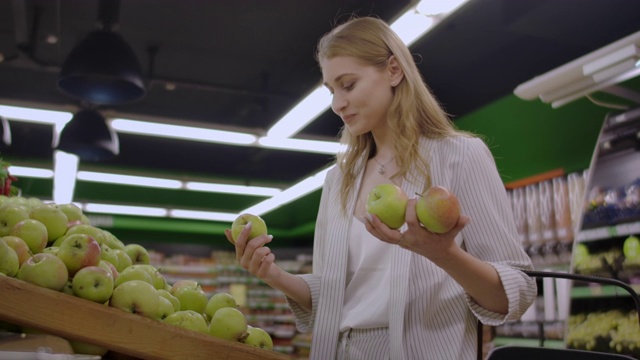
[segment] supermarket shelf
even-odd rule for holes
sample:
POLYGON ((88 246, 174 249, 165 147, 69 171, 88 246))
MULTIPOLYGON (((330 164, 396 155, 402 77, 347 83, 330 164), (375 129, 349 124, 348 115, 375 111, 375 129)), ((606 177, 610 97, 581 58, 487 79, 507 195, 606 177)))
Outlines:
POLYGON ((30 284, 10 277, 0 276, 0 320, 15 324, 34 328, 55 335, 104 347, 121 354, 146 359, 210 359, 213 353, 220 358, 231 360, 241 360, 266 359, 281 360, 290 359, 286 355, 220 339, 204 334, 194 332, 107 306, 30 284))
MULTIPOLYGON (((493 339, 494 346, 518 346, 535 347, 539 347, 540 343, 540 339, 525 338, 503 337, 497 337, 493 339)), ((562 340, 545 340, 543 347, 548 348, 555 348, 562 349, 566 348, 562 340)))
POLYGON ((577 239, 578 242, 584 242, 610 238, 618 236, 626 236, 640 233, 640 220, 635 222, 626 223, 610 226, 600 227, 591 229, 583 230, 578 234, 577 239))
MULTIPOLYGON (((610 286, 606 285, 604 286, 587 286, 573 287, 571 291, 571 297, 575 299, 582 298, 607 297, 616 296, 631 296, 626 290, 616 286, 610 286)), ((640 285, 631 285, 631 287, 636 293, 640 294, 640 285)))

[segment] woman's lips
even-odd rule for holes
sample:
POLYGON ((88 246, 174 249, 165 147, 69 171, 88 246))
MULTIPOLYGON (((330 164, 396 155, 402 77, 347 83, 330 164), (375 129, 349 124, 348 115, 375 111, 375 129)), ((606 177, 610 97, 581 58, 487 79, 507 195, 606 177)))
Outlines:
POLYGON ((349 114, 351 115, 347 115, 343 117, 342 118, 343 122, 345 123, 349 123, 355 116, 355 114, 349 114))

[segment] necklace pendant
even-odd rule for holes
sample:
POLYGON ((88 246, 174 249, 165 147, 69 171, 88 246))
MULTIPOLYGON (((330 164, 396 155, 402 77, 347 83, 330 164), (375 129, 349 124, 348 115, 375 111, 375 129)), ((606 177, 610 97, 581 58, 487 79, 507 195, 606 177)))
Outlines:
POLYGON ((384 166, 381 166, 378 170, 377 172, 381 175, 385 173, 385 171, 384 166))

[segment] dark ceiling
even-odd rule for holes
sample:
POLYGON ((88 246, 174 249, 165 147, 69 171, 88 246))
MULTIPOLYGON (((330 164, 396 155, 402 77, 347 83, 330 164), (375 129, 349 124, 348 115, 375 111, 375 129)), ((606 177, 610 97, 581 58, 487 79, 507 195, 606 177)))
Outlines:
MULTIPOLYGON (((127 0, 120 3, 118 30, 134 50, 143 68, 148 91, 146 97, 134 103, 101 109, 127 115, 214 128, 239 128, 262 134, 307 93, 320 83, 321 76, 313 56, 317 38, 353 14, 360 16, 373 15, 390 21, 416 2, 410 1, 331 0, 315 1, 283 0, 258 1, 152 0, 127 0), (176 89, 168 90, 166 84, 174 84, 176 89)), ((453 117, 461 117, 511 93, 518 84, 639 30, 640 26, 640 0, 471 0, 412 46, 423 75, 439 100, 453 117)), ((72 48, 96 27, 99 1, 93 0, 0 0, 0 90, 0 103, 25 101, 53 105, 80 105, 57 90, 56 81, 61 65, 72 48), (48 41, 52 36, 59 40, 51 45, 48 41)), ((181 178, 197 178, 251 184, 273 184, 285 187, 319 170, 332 160, 331 156, 251 147, 230 146, 154 138, 120 134, 120 153, 117 158, 99 163, 84 163, 79 166, 108 171, 144 173, 181 178)), ((46 126, 12 122, 13 143, 2 155, 14 163, 52 163, 52 129, 46 126)), ((340 118, 327 111, 296 137, 335 140, 341 126, 340 118)), ((204 202, 195 207, 237 212, 257 200, 237 200, 224 198, 214 205, 204 202)), ((153 195, 144 199, 130 199, 138 203, 152 202, 153 195)), ((91 201, 93 194, 80 193, 76 196, 91 201)), ((164 201, 170 207, 173 200, 169 195, 164 201)))

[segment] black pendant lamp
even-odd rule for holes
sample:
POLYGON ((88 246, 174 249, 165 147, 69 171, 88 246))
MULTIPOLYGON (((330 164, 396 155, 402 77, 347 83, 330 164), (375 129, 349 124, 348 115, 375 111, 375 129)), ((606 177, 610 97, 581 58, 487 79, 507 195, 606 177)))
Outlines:
POLYGON ((98 111, 91 109, 86 109, 78 112, 74 116, 64 127, 59 135, 57 149, 69 153, 77 155, 81 160, 88 161, 102 161, 111 159, 115 157, 119 154, 119 140, 116 132, 107 123, 105 118, 98 111))
POLYGON ((132 102, 143 98, 146 93, 141 67, 133 51, 120 34, 112 31, 112 27, 117 21, 119 10, 119 0, 101 0, 99 4, 99 11, 98 22, 102 25, 101 29, 93 31, 77 46, 73 49, 66 59, 59 75, 58 86, 61 91, 70 96, 92 104, 105 105, 117 105, 132 102))

